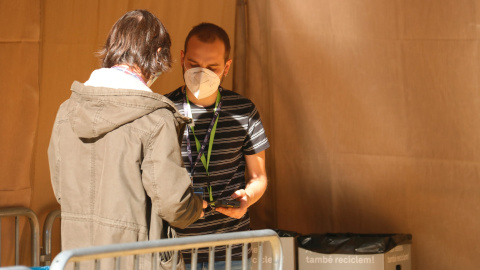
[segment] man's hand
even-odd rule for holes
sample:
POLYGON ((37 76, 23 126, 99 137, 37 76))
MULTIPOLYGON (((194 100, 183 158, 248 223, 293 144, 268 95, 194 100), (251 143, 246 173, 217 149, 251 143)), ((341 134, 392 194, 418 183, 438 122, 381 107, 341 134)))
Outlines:
POLYGON ((245 215, 249 206, 249 197, 244 189, 240 189, 242 190, 238 190, 231 195, 231 198, 240 201, 240 207, 238 208, 227 208, 221 207, 215 208, 216 211, 223 214, 233 218, 239 219, 245 215))

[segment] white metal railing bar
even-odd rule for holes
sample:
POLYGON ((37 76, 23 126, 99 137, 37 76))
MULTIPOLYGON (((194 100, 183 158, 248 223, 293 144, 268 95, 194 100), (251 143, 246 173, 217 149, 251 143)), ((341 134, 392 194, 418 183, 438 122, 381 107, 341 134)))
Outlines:
POLYGON ((209 259, 208 270, 214 270, 214 266, 215 258, 215 246, 210 246, 209 249, 209 259))
POLYGON ((13 207, 9 208, 4 208, 0 209, 0 218, 7 217, 15 217, 15 264, 19 265, 19 217, 23 216, 29 219, 30 226, 31 232, 31 246, 32 266, 38 266, 39 260, 40 251, 39 238, 39 224, 38 219, 35 213, 30 209, 22 207, 13 207))
POLYGON ((259 242, 261 243, 258 243, 258 255, 259 261, 258 266, 258 270, 262 270, 262 262, 261 258, 263 258, 263 242, 259 242))
MULTIPOLYGON (((283 263, 283 254, 280 239, 275 231, 268 229, 263 230, 259 230, 206 235, 167 239, 109 245, 75 249, 62 251, 53 260, 49 270, 63 270, 68 263, 74 262, 74 269, 80 269, 80 261, 92 261, 107 258, 114 258, 123 256, 149 254, 174 251, 174 257, 178 256, 178 252, 182 250, 193 250, 192 255, 192 270, 195 270, 196 266, 195 262, 198 248, 202 248, 220 246, 228 246, 231 255, 231 246, 235 244, 243 244, 243 252, 242 259, 243 268, 247 270, 247 257, 248 243, 269 241, 272 248, 272 263, 273 269, 282 269, 283 263)), ((176 269, 176 263, 173 263, 173 269, 176 269)), ((209 268, 213 269, 213 264, 209 264, 209 268)), ((96 269, 101 263, 95 264, 96 269)), ((229 257, 226 262, 229 266, 229 257)), ((212 257, 210 252, 209 257, 212 257)))
POLYGON ((192 270, 196 270, 198 261, 197 262, 198 256, 198 248, 196 248, 192 249, 191 263, 192 269, 192 270))
MULTIPOLYGON (((242 259, 242 269, 247 269, 248 264, 247 257, 248 256, 243 256, 242 259)), ((248 251, 248 244, 246 243, 244 243, 242 252, 244 253, 242 254, 246 254, 248 251)))
POLYGON ((40 257, 40 262, 41 262, 46 266, 50 265, 52 257, 52 246, 51 248, 52 240, 52 232, 54 221, 61 216, 61 210, 54 210, 48 214, 45 220, 43 228, 43 253, 40 257))
POLYGON ((226 257, 226 270, 231 270, 231 264, 232 248, 232 244, 230 244, 227 246, 226 257))

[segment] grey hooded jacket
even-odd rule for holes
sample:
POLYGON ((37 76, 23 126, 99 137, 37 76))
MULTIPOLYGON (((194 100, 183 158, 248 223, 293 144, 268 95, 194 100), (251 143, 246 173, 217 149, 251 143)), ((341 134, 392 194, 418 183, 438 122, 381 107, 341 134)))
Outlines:
POLYGON ((71 97, 61 105, 57 114, 48 151, 51 179, 56 199, 60 203, 62 212, 61 235, 63 249, 157 239, 161 238, 165 221, 174 227, 184 228, 198 219, 202 211, 202 200, 193 194, 190 178, 183 165, 179 144, 187 119, 178 113, 171 101, 161 95, 144 91, 87 86, 77 82, 73 82, 71 97))

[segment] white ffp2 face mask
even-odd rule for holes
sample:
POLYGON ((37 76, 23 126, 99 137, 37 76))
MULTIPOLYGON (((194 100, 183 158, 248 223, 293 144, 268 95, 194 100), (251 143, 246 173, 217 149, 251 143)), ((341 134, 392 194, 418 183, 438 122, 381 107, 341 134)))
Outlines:
POLYGON ((184 76, 185 82, 188 89, 197 99, 202 99, 210 96, 217 91, 220 84, 220 79, 217 74, 212 71, 211 70, 199 67, 195 67, 185 71, 184 76))

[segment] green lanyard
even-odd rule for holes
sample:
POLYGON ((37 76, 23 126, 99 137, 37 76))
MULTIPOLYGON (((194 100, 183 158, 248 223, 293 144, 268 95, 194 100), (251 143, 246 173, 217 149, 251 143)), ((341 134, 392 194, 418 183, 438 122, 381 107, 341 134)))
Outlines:
MULTIPOLYGON (((201 156, 201 160, 207 174, 207 180, 209 177, 209 173, 208 169, 212 150, 214 139, 214 138, 219 117, 216 117, 215 122, 211 130, 209 141, 209 144, 206 159, 204 152, 201 156)), ((201 145, 195 134, 193 125, 190 127, 194 136, 196 144, 197 152, 200 152, 201 148, 201 145)), ((215 106, 214 111, 214 115, 218 108, 221 99, 221 95, 218 91, 215 106)), ((208 182, 208 187, 207 187, 209 194, 210 201, 214 201, 213 200, 212 188, 209 179, 208 182)), ((190 104, 189 102, 188 95, 184 95, 186 96, 186 100, 189 107, 190 112, 191 110, 190 104)))

